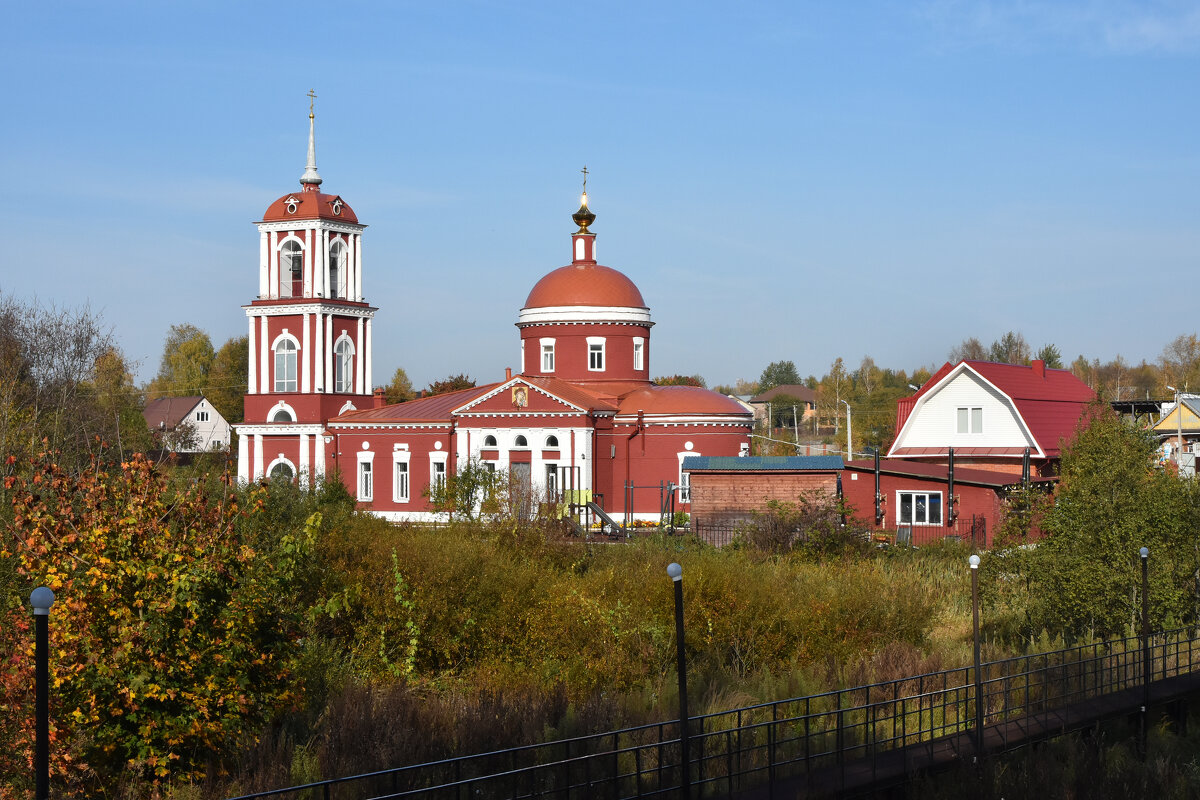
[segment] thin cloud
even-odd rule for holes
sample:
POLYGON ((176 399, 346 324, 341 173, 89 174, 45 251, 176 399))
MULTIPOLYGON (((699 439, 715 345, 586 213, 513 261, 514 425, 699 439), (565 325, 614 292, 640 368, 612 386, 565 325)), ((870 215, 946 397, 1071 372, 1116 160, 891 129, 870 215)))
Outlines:
POLYGON ((1183 55, 1200 52, 1200 2, 1173 0, 1137 3, 1120 0, 1092 0, 1088 2, 1032 2, 1028 0, 930 0, 915 7, 917 19, 937 32, 941 46, 953 48, 995 47, 1019 51, 1059 49, 1063 47, 1120 55, 1152 54, 1183 55))

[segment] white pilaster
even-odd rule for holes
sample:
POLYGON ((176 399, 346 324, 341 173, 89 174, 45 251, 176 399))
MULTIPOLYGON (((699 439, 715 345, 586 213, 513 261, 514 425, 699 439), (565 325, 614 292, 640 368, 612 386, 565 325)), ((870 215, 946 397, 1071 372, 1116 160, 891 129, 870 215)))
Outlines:
POLYGON ((362 287, 361 272, 362 264, 361 241, 361 234, 354 235, 357 245, 354 250, 355 261, 354 276, 355 280, 354 287, 354 300, 362 302, 362 287))
POLYGON ((325 474, 325 448, 324 437, 318 434, 314 439, 315 447, 313 475, 315 479, 323 479, 325 474))
POLYGON ((316 252, 313 246, 313 229, 305 229, 305 253, 306 269, 303 270, 303 297, 313 297, 313 290, 312 286, 313 274, 317 267, 317 261, 316 252))
POLYGON ((364 386, 364 358, 365 354, 364 339, 364 320, 360 317, 357 321, 357 333, 355 345, 355 382, 354 391, 360 394, 364 394, 368 393, 364 386))
POLYGON ((279 295, 279 265, 278 242, 278 233, 271 230, 269 238, 268 292, 264 295, 269 298, 277 298, 279 295))
POLYGON ((271 381, 270 362, 271 354, 268 324, 268 318, 264 316, 260 318, 261 322, 261 344, 259 349, 260 355, 260 384, 263 394, 274 390, 271 381))
POLYGON ((254 457, 253 470, 254 480, 260 480, 264 474, 263 449, 263 439, 262 434, 255 433, 254 436, 254 457))
POLYGON ((310 313, 303 313, 302 336, 302 349, 299 355, 301 370, 301 378, 300 391, 304 393, 310 393, 310 377, 312 370, 312 362, 310 348, 310 313))
POLYGON ((299 437, 299 461, 298 468, 299 474, 298 479, 299 485, 303 488, 308 486, 310 478, 309 458, 310 440, 309 434, 302 433, 299 437))
POLYGON ((364 391, 365 394, 371 394, 373 391, 372 348, 373 344, 372 329, 372 319, 369 318, 365 320, 365 354, 364 356, 366 377, 364 391))
POLYGON ((315 377, 315 392, 320 393, 325 392, 324 369, 324 316, 319 309, 315 315, 315 329, 314 333, 315 345, 314 363, 315 377))
POLYGON ((325 344, 325 350, 326 356, 323 361, 325 373, 325 384, 329 391, 333 390, 332 358, 330 356, 332 352, 333 320, 332 314, 326 317, 325 344))
POLYGON ((256 317, 249 317, 248 322, 248 383, 247 390, 249 394, 257 394, 257 367, 258 359, 256 347, 256 317))
MULTIPOLYGON (((238 480, 242 483, 248 483, 250 474, 249 447, 249 437, 245 434, 239 434, 238 455, 238 480)), ((250 362, 253 364, 253 357, 250 362)))
POLYGON ((270 282, 269 273, 269 243, 267 231, 260 232, 260 263, 259 290, 258 297, 263 298, 268 296, 270 282))
POLYGON ((328 272, 330 248, 330 231, 320 231, 322 262, 320 276, 320 291, 322 297, 329 297, 328 286, 328 272))

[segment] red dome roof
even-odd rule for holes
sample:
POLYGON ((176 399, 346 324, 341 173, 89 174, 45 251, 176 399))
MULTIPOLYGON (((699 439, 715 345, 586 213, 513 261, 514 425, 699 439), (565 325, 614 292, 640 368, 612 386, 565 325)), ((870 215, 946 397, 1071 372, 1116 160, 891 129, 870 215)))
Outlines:
POLYGON ((269 206, 261 221, 278 221, 294 219, 328 219, 358 225, 358 219, 352 209, 339 196, 310 191, 298 191, 279 198, 269 206), (289 212, 289 201, 294 201, 296 210, 289 212))
POLYGON ((646 308, 645 301, 635 284, 624 274, 608 267, 592 263, 575 263, 552 271, 536 283, 526 300, 524 308, 537 308, 575 306, 646 308))

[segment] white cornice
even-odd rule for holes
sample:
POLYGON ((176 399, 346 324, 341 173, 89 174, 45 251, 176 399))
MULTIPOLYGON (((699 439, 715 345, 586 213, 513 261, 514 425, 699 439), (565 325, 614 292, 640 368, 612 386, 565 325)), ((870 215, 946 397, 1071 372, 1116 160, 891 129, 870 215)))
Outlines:
POLYGON ((539 307, 521 309, 517 326, 548 324, 599 323, 633 324, 651 327, 650 308, 571 306, 539 307))
POLYGON ((374 307, 347 306, 333 303, 317 298, 299 303, 291 303, 284 305, 256 305, 252 304, 243 306, 247 317, 282 316, 320 312, 326 314, 337 314, 350 317, 369 319, 373 318, 374 314, 378 309, 374 307))
POLYGON ((361 233, 367 225, 332 221, 325 219, 307 219, 286 220, 255 223, 261 232, 272 232, 306 230, 323 230, 342 233, 361 233))
POLYGON ((240 423, 232 426, 240 435, 246 434, 279 435, 284 436, 304 434, 319 435, 325 430, 321 424, 304 424, 288 423, 260 424, 240 423))

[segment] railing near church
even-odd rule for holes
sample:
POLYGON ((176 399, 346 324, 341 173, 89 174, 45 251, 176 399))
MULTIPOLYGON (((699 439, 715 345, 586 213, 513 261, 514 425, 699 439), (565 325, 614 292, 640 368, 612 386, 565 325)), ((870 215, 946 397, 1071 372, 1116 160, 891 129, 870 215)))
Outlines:
MULTIPOLYGON (((1055 712, 1059 727, 1070 728, 1072 713, 1083 716, 1087 701, 1200 669, 1200 644, 1191 631, 1181 629, 1155 635, 1147 642, 1134 637, 984 663, 977 678, 970 666, 762 704, 692 718, 689 724, 690 762, 681 766, 680 728, 677 722, 656 723, 553 742, 431 762, 247 795, 233 800, 262 800, 266 798, 468 798, 619 798, 675 796, 686 778, 702 797, 728 797, 763 784, 789 781, 794 786, 828 786, 827 779, 845 779, 844 766, 850 761, 875 767, 876 759, 898 749, 941 740, 971 756, 976 708, 976 686, 981 687, 983 722, 998 732, 992 739, 1000 749, 1025 745, 1027 741, 1006 738, 1023 727, 996 724, 1055 712)), ((1127 710, 1136 712, 1141 692, 1127 710)))

